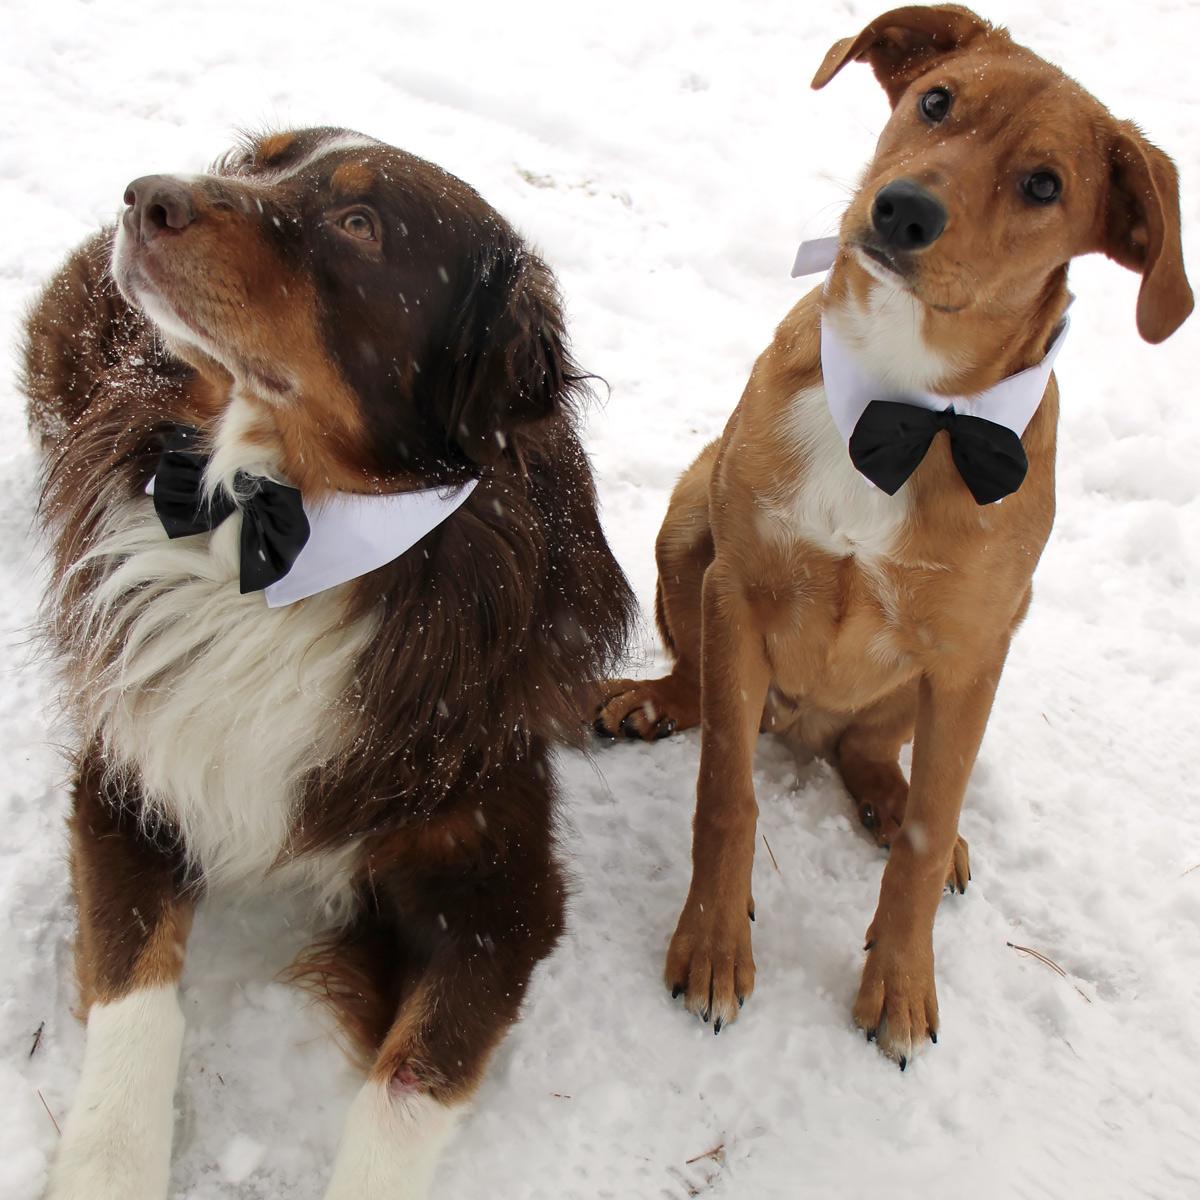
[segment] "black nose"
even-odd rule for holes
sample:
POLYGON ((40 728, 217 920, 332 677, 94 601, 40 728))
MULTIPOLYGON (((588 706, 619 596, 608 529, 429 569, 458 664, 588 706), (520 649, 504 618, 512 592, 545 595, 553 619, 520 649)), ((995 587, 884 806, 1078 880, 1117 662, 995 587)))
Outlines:
POLYGON ((947 210, 936 197, 911 180, 901 179, 888 184, 877 193, 872 210, 872 223, 886 245, 901 250, 920 250, 932 244, 944 231, 947 221, 947 210))
POLYGON ((124 215, 126 226, 147 241, 165 230, 182 230, 195 220, 196 214, 191 191, 187 184, 171 176, 153 175, 136 179, 128 185, 123 199, 129 207, 124 215))

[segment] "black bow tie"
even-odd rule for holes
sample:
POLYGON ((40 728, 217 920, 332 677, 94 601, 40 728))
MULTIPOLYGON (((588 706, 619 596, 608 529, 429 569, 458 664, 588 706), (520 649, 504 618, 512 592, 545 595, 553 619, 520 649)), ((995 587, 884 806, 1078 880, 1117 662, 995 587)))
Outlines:
POLYGON ((962 479, 979 505, 991 504, 1017 490, 1025 478, 1029 465, 1020 437, 1006 426, 978 417, 956 413, 953 408, 937 412, 906 403, 890 401, 874 401, 868 404, 849 439, 850 456, 856 468, 889 495, 894 495, 920 465, 938 431, 946 430, 950 437, 953 460, 962 479))
POLYGON ((210 500, 203 495, 202 480, 209 458, 194 449, 199 434, 195 429, 179 426, 167 434, 155 477, 153 498, 155 510, 169 538, 173 539, 213 530, 240 507, 243 515, 240 545, 240 592, 244 594, 261 590, 287 575, 308 539, 310 530, 298 490, 269 479, 238 472, 233 483, 240 500, 219 489, 210 500))

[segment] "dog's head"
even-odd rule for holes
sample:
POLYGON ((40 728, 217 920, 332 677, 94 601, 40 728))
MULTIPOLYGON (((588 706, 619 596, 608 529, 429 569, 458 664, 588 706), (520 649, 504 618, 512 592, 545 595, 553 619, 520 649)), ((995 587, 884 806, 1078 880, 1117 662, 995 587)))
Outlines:
POLYGON ((304 487, 362 489, 363 480, 437 468, 466 471, 497 460, 517 427, 549 416, 566 400, 577 377, 565 349, 561 308, 552 276, 509 225, 466 184, 423 160, 344 129, 311 129, 253 138, 202 176, 146 176, 129 184, 113 253, 113 274, 123 294, 154 323, 171 349, 214 385, 205 391, 219 404, 235 394, 251 399, 262 429, 282 441, 287 472, 304 487))
POLYGON ((1061 72, 963 6, 895 8, 831 48, 812 82, 822 88, 850 61, 869 62, 894 108, 863 182, 844 218, 840 238, 866 270, 891 283, 900 282, 925 303, 944 312, 991 305, 1008 309, 1033 303, 1052 277, 1077 255, 1099 251, 1143 275, 1136 314, 1139 332, 1147 341, 1162 342, 1187 318, 1194 304, 1182 261, 1177 173, 1171 160, 1129 123, 1116 120, 1101 104, 1061 72))

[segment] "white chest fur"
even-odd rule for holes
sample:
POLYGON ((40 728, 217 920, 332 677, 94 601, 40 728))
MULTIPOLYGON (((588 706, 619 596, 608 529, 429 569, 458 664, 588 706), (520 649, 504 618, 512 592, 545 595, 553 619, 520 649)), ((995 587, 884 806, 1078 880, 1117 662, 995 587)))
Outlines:
MULTIPOLYGON (((169 542, 147 498, 137 498, 114 509, 104 536, 89 558, 101 560, 107 573, 88 600, 79 645, 87 663, 88 719, 114 764, 134 770, 149 810, 164 815, 179 828, 187 853, 212 885, 261 882, 281 856, 286 860, 300 784, 309 771, 330 757, 347 738, 352 716, 342 708, 355 661, 372 635, 373 621, 345 624, 341 587, 286 608, 268 609, 261 594, 240 595, 238 545, 241 517, 235 514, 210 533, 169 542)), ((346 863, 335 855, 298 863, 276 874, 325 889, 336 888, 346 863)))
POLYGON ((798 469, 789 487, 781 493, 762 497, 761 530, 770 539, 785 542, 804 541, 838 557, 853 555, 865 558, 887 557, 894 551, 910 510, 904 488, 894 497, 874 487, 855 469, 828 409, 823 387, 817 386, 800 391, 791 401, 780 422, 779 433, 791 446, 798 469))
MULTIPOLYGON (((892 497, 869 483, 853 466, 845 443, 830 414, 823 386, 818 385, 796 394, 780 417, 778 433, 792 453, 797 468, 789 487, 780 494, 763 497, 762 529, 765 535, 782 541, 806 541, 837 556, 853 555, 867 560, 893 556, 911 512, 907 487, 892 497)), ((907 292, 886 281, 877 281, 861 306, 851 301, 824 313, 867 370, 897 388, 929 388, 945 378, 955 364, 932 350, 922 336, 922 305, 907 292)))

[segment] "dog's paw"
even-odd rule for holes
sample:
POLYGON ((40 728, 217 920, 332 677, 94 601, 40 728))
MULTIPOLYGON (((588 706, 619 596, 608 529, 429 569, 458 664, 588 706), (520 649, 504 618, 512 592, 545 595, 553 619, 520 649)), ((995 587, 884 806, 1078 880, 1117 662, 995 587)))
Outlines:
POLYGON ((926 1040, 937 1041, 938 1009, 931 948, 872 942, 868 933, 869 950, 853 1012, 855 1024, 904 1070, 915 1052, 926 1040))
POLYGON ((855 805, 860 821, 880 847, 889 849, 898 835, 901 827, 900 820, 895 816, 891 806, 883 799, 875 797, 869 799, 855 798, 855 805))
POLYGON ((712 1021, 715 1035, 735 1020, 741 1008, 754 990, 755 968, 752 952, 750 926, 752 907, 717 903, 701 904, 689 898, 669 946, 665 971, 665 983, 674 998, 683 997, 686 1008, 706 1022, 712 1021))
POLYGON ((971 879, 969 851, 968 843, 962 838, 958 837, 952 852, 946 882, 946 889, 952 894, 964 894, 968 883, 971 879))
POLYGON ((631 680, 614 680, 603 685, 602 699, 595 716, 594 729, 603 738, 653 741, 668 737, 678 729, 696 724, 698 718, 678 696, 671 677, 658 680, 637 681, 631 680))

